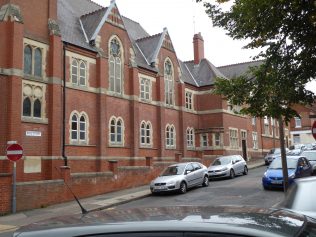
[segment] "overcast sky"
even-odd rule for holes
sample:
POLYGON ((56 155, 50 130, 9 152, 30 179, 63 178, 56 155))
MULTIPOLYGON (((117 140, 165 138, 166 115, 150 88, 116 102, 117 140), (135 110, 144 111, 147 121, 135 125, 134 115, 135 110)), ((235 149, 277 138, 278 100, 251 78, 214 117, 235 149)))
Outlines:
MULTIPOLYGON (((198 4, 193 0, 115 0, 121 14, 141 24, 146 31, 151 35, 161 33, 166 26, 169 33, 178 58, 183 61, 193 60, 193 34, 200 32, 204 39, 205 57, 216 66, 226 65, 244 62, 252 61, 252 57, 256 55, 259 51, 242 49, 246 42, 233 40, 225 34, 224 30, 213 26, 210 18, 206 15, 205 10, 202 4, 198 4)), ((110 6, 110 0, 92 0, 104 7, 110 6)), ((316 81, 313 85, 308 87, 316 93, 316 81)))

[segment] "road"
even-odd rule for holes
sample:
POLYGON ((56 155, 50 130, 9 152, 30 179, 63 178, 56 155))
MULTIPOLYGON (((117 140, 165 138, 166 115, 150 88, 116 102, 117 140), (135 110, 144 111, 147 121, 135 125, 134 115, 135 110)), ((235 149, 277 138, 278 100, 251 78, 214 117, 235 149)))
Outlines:
POLYGON ((282 200, 284 196, 283 192, 279 190, 271 191, 264 191, 261 184, 261 179, 266 167, 261 167, 249 171, 248 175, 244 176, 237 176, 234 180, 226 179, 211 181, 209 187, 201 187, 190 190, 185 195, 173 194, 167 194, 151 196, 143 199, 127 203, 116 207, 116 208, 121 209, 136 207, 161 206, 188 205, 211 205, 215 206, 220 205, 250 205, 264 207, 271 207, 282 200))
MULTIPOLYGON (((244 176, 237 176, 234 180, 227 179, 211 181, 209 187, 201 187, 189 190, 187 193, 182 195, 178 194, 168 194, 151 196, 124 204, 114 207, 118 209, 124 209, 138 207, 151 207, 164 206, 187 205, 210 205, 214 206, 221 205, 248 205, 264 207, 271 207, 282 200, 284 196, 283 192, 278 190, 274 191, 264 191, 261 185, 261 179, 266 167, 260 167, 249 171, 248 175, 244 176)), ((9 232, 5 233, 0 233, 0 237, 7 237, 12 236, 12 233, 9 232)))

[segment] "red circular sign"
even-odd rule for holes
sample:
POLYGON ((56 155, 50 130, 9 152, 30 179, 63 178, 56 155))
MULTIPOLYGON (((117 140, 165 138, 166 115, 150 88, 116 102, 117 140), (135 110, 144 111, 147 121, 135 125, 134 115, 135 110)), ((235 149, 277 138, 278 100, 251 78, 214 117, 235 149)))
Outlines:
POLYGON ((18 144, 12 144, 8 146, 7 151, 7 158, 12 161, 17 161, 22 158, 23 154, 23 148, 18 144))
POLYGON ((316 140, 316 121, 314 121, 312 128, 312 134, 315 140, 316 140))

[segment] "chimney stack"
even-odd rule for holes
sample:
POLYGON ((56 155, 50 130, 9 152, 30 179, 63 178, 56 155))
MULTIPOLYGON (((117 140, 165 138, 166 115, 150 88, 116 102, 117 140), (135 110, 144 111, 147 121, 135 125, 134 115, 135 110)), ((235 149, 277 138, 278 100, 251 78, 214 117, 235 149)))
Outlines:
POLYGON ((202 36, 200 32, 199 33, 194 35, 193 41, 194 51, 194 64, 198 65, 203 58, 204 60, 204 41, 202 36))

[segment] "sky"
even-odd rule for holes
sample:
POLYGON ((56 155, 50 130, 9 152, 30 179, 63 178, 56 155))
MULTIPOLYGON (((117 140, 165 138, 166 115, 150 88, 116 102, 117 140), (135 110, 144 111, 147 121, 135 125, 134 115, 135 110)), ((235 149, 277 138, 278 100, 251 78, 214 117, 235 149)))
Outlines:
MULTIPOLYGON (((162 32, 164 27, 166 27, 170 36, 178 58, 183 61, 193 60, 193 37, 195 33, 201 32, 204 39, 204 56, 212 63, 216 66, 220 66, 252 61, 252 57, 256 56, 260 50, 243 49, 247 42, 234 40, 228 36, 224 30, 220 28, 212 26, 212 22, 205 12, 205 9, 201 3, 196 3, 195 0, 115 0, 121 15, 129 18, 141 24, 144 29, 151 35, 157 34, 162 32)), ((110 0, 92 0, 100 5, 106 7, 110 5, 110 0)), ((316 93, 316 80, 311 84, 306 87, 316 93)))

